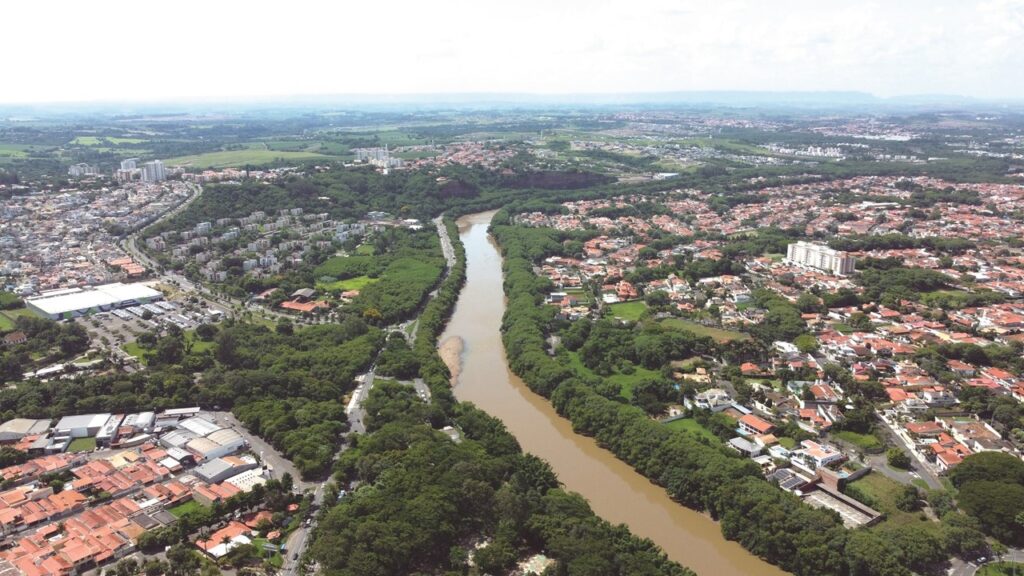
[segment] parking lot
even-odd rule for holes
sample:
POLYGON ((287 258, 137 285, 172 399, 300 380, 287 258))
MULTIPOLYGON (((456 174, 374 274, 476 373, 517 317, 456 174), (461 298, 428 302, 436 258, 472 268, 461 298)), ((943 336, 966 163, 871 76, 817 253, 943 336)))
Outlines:
POLYGON ((113 348, 118 348, 126 343, 135 341, 140 333, 151 331, 162 331, 172 324, 183 330, 193 329, 200 324, 217 322, 224 314, 222 308, 211 306, 203 300, 198 303, 190 303, 178 301, 161 301, 151 304, 125 308, 95 314, 85 319, 80 320, 94 342, 113 348))

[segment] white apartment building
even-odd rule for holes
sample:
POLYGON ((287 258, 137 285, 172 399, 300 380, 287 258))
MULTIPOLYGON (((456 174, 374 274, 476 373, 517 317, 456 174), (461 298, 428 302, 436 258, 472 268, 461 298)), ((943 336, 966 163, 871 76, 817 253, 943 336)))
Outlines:
POLYGON ((836 275, 848 275, 855 271, 856 259, 845 252, 835 250, 823 245, 804 241, 788 244, 787 255, 787 261, 796 264, 830 272, 836 275))

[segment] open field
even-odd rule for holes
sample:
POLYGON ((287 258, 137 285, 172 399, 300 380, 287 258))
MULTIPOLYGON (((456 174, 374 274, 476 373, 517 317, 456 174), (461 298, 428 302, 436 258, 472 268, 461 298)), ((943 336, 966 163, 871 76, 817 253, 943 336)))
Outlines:
POLYGON ((719 442, 719 439, 712 433, 694 419, 690 418, 685 418, 672 421, 665 424, 665 426, 673 430, 681 430, 693 432, 715 443, 719 442))
POLYGON ((614 316, 623 320, 634 321, 638 320, 643 313, 647 308, 646 302, 638 301, 616 303, 608 306, 614 316))
MULTIPOLYGON (((641 366, 635 366, 632 374, 615 373, 605 377, 605 380, 619 387, 621 396, 627 400, 632 398, 632 392, 634 387, 647 380, 661 379, 661 373, 656 371, 647 369, 641 366)), ((576 352, 568 352, 570 360, 570 365, 578 374, 590 376, 597 376, 589 368, 584 365, 576 352)))
POLYGON ((361 290, 366 286, 379 281, 379 278, 371 278, 365 275, 344 280, 340 280, 332 282, 317 282, 315 287, 319 290, 329 291, 338 290, 346 291, 351 290, 361 290))
POLYGON ((662 321, 662 325, 671 328, 690 331, 700 336, 707 336, 712 338, 718 342, 726 342, 736 340, 745 340, 750 339, 749 334, 740 332, 705 326, 688 320, 677 318, 669 318, 662 321))
POLYGON ((255 148, 246 148, 248 149, 220 151, 179 157, 166 160, 165 164, 170 166, 181 165, 188 165, 199 168, 221 168, 268 164, 280 161, 298 161, 322 159, 330 159, 331 157, 323 154, 308 152, 274 150, 255 148))
POLYGON ((145 142, 145 139, 134 138, 112 137, 82 136, 78 136, 69 143, 70 144, 84 146, 96 146, 107 143, 115 144, 137 144, 145 142))
POLYGON ((837 438, 846 442, 854 445, 866 452, 873 453, 881 452, 884 447, 877 437, 871 434, 862 434, 847 430, 832 434, 837 438))
POLYGON ((31 155, 36 152, 47 150, 53 150, 53 147, 11 143, 0 143, 0 163, 7 162, 13 160, 27 158, 31 155))

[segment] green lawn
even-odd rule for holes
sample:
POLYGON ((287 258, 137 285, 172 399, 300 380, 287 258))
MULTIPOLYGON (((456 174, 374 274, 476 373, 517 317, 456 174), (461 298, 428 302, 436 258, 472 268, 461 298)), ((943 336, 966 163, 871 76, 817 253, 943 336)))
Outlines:
POLYGON ((670 328, 689 331, 699 336, 705 336, 710 337, 717 342, 727 342, 735 340, 746 340, 750 339, 750 335, 742 332, 728 330, 712 327, 705 326, 701 324, 680 318, 667 318, 661 322, 662 325, 670 328))
POLYGON ((369 256, 373 256, 375 252, 374 246, 369 244, 360 244, 356 249, 356 254, 369 256))
POLYGON ((682 430, 692 432, 704 437, 713 442, 721 442, 716 436, 694 419, 690 418, 686 418, 671 421, 664 425, 673 430, 682 430))
POLYGON ((12 330, 15 326, 14 321, 10 318, 4 314, 0 314, 0 332, 5 331, 12 330))
POLYGON ((142 360, 144 352, 148 351, 136 342, 132 341, 133 342, 128 342, 122 345, 122 349, 127 353, 132 356, 141 360, 142 360))
POLYGON ((565 293, 576 298, 581 304, 590 305, 593 299, 591 292, 582 288, 569 288, 564 290, 565 293))
POLYGON ((86 438, 78 438, 74 440, 69 444, 68 451, 72 453, 90 451, 96 448, 97 445, 95 437, 90 437, 86 438))
POLYGON ((188 501, 168 509, 168 511, 177 518, 182 518, 186 513, 197 511, 204 508, 202 504, 194 500, 190 500, 188 501))
POLYGON ((271 555, 268 551, 265 551, 263 547, 268 542, 267 538, 253 538, 252 543, 257 550, 261 557, 266 558, 270 564, 276 568, 280 568, 283 564, 284 560, 280 552, 275 552, 271 555))
POLYGON ((778 437, 778 442, 780 445, 788 450, 792 450, 797 444, 795 439, 791 437, 778 437))
POLYGON ((371 278, 365 275, 344 280, 340 280, 332 282, 317 282, 316 287, 319 290, 327 291, 340 290, 344 291, 353 290, 361 290, 366 286, 379 281, 379 278, 371 278))
POLYGON ((993 562, 982 566, 975 574, 978 576, 1024 576, 1024 563, 1010 562, 993 562))
POLYGON ((877 437, 871 434, 862 434, 851 431, 845 430, 832 434, 837 438, 846 442, 854 445, 866 452, 873 453, 879 453, 884 447, 877 437))
POLYGON ((621 319, 629 321, 637 321, 647 308, 646 302, 638 301, 616 303, 608 306, 614 316, 621 319))

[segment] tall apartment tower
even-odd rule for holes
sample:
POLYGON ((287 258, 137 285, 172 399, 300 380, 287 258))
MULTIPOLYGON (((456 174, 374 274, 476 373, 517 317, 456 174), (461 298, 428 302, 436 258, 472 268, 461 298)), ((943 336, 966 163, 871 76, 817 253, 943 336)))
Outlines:
POLYGON ((787 260, 793 263, 829 272, 836 275, 851 275, 855 270, 856 259, 845 252, 835 250, 824 245, 804 241, 788 244, 787 255, 787 260))
POLYGON ((120 165, 121 169, 126 171, 129 170, 134 170, 137 168, 138 158, 129 158, 121 161, 120 165))
POLYGON ((166 179, 166 172, 162 161, 159 160, 143 163, 141 174, 141 180, 144 182, 159 182, 166 179))

